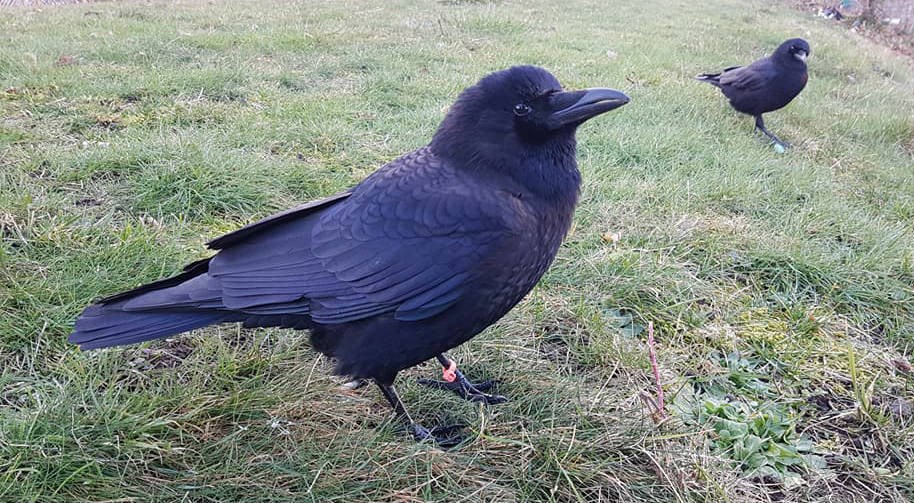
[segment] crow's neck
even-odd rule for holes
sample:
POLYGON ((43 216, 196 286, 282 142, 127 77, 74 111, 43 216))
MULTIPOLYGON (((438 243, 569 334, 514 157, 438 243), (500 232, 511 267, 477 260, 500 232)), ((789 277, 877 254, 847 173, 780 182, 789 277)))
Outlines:
POLYGON ((542 143, 507 145, 486 143, 485 141, 433 141, 430 146, 435 154, 452 162, 454 166, 480 174, 489 174, 495 177, 506 176, 521 188, 544 201, 573 208, 577 200, 581 179, 576 160, 576 143, 572 133, 562 138, 556 138, 542 143))
POLYGON ((797 71, 805 71, 807 65, 789 53, 782 53, 784 54, 779 54, 774 59, 775 63, 780 67, 797 71))
POLYGON ((532 192, 550 200, 565 202, 570 202, 572 206, 576 203, 581 181, 581 177, 576 163, 576 143, 573 137, 567 140, 525 151, 525 155, 515 163, 507 165, 509 175, 532 192))

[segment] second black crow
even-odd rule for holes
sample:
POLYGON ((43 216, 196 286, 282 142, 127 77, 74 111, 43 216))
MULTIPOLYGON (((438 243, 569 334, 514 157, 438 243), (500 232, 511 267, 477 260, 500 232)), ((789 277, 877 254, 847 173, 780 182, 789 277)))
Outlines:
POLYGON ((85 350, 148 341, 222 322, 241 322, 247 327, 284 327, 310 330, 313 348, 336 360, 335 373, 373 380, 416 438, 447 441, 412 420, 392 385, 399 371, 436 357, 444 369, 445 381, 437 384, 468 399, 490 403, 504 399, 469 381, 444 353, 468 340, 506 314, 534 287, 552 262, 569 227, 578 198, 580 177, 576 162, 576 130, 584 121, 628 103, 626 95, 611 89, 565 91, 553 75, 539 67, 521 66, 490 74, 462 92, 427 145, 390 162, 350 190, 279 213, 209 242, 217 254, 186 266, 183 273, 99 301, 82 312, 69 339, 85 350))
POLYGON ((699 75, 697 79, 711 84, 719 88, 730 101, 731 106, 738 111, 755 117, 755 127, 782 148, 787 148, 789 145, 767 130, 763 122, 762 114, 780 109, 792 101, 804 88, 808 80, 807 59, 810 53, 810 46, 804 39, 794 38, 783 42, 772 55, 758 60, 747 66, 736 66, 727 68, 718 73, 707 73, 699 75))

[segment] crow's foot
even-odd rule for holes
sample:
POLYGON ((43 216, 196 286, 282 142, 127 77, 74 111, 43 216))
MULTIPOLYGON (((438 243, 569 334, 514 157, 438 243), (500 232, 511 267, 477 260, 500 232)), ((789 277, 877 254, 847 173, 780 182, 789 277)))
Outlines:
POLYGON ((471 382, 456 366, 455 362, 443 355, 439 355, 438 359, 444 368, 443 373, 445 380, 418 379, 420 384, 438 389, 448 390, 469 401, 492 405, 506 402, 507 398, 503 396, 485 393, 496 384, 491 379, 477 383, 471 382))

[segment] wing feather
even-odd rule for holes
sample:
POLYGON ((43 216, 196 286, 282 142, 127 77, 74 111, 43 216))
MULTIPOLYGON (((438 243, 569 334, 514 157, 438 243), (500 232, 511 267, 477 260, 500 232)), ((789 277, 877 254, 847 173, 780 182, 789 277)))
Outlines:
POLYGON ((767 68, 771 65, 770 60, 766 58, 747 66, 732 67, 724 70, 719 77, 720 86, 731 86, 746 91, 754 91, 765 87, 770 81, 774 73, 767 68))
POLYGON ((441 313, 467 295, 467 285, 473 280, 473 265, 514 236, 512 229, 517 228, 518 206, 441 162, 425 148, 386 165, 353 190, 276 218, 272 217, 212 242, 211 246, 223 249, 209 262, 209 275, 222 286, 222 302, 229 308, 271 317, 306 312, 315 323, 336 324, 392 312, 400 320, 417 321, 441 313))

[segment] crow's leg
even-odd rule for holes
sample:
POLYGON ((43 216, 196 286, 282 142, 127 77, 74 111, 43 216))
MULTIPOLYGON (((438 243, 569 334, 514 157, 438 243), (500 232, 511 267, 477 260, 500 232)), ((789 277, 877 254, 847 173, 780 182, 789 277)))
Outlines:
POLYGON ((438 427, 429 430, 413 420, 407 411, 396 391, 392 385, 387 385, 375 380, 375 382, 384 396, 390 404, 398 417, 404 424, 406 428, 413 436, 416 440, 421 441, 431 440, 441 447, 446 448, 452 447, 457 445, 464 439, 460 436, 455 436, 452 434, 464 428, 464 425, 453 425, 438 427))
POLYGON ((755 116, 755 128, 759 130, 775 143, 786 149, 790 147, 789 144, 781 140, 766 128, 761 114, 755 116))
POLYGON ((496 404, 506 402, 507 398, 503 396, 484 393, 493 387, 494 382, 489 380, 478 383, 472 383, 466 377, 457 367, 456 363, 444 354, 438 354, 437 359, 443 368, 444 381, 425 379, 420 379, 419 383, 433 388, 449 390, 461 397, 472 402, 481 402, 488 405, 496 404))

